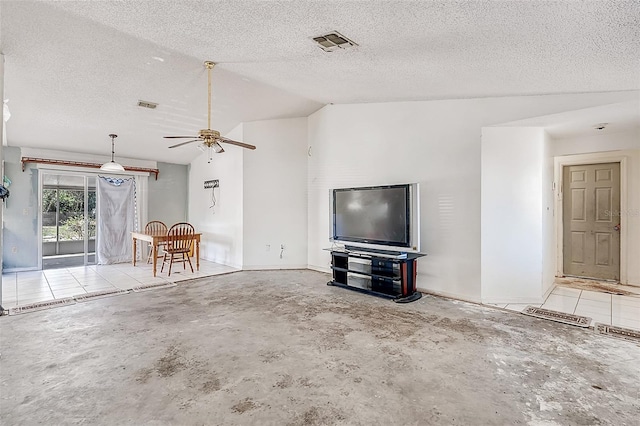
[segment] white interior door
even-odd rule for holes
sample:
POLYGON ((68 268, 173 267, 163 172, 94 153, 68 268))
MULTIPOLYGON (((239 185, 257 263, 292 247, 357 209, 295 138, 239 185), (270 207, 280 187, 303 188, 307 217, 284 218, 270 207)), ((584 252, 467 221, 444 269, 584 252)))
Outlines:
POLYGON ((610 280, 620 280, 620 235, 619 231, 620 205, 620 163, 604 163, 600 164, 565 166, 563 170, 563 265, 565 275, 610 280))

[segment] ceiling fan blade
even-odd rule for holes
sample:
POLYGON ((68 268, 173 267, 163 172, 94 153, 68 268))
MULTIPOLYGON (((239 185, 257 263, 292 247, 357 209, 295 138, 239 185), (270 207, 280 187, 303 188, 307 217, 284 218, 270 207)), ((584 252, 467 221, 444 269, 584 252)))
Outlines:
POLYGON ((171 146, 168 147, 170 148, 174 148, 187 144, 194 142, 198 142, 202 140, 199 139, 195 139, 195 140, 188 141, 179 143, 171 146))
POLYGON ((253 145, 248 144, 241 142, 235 141, 227 138, 221 137, 218 138, 220 142, 227 143, 245 148, 253 150, 257 148, 253 145))
POLYGON ((196 138, 199 136, 164 136, 164 138, 171 138, 169 139, 178 138, 196 138))

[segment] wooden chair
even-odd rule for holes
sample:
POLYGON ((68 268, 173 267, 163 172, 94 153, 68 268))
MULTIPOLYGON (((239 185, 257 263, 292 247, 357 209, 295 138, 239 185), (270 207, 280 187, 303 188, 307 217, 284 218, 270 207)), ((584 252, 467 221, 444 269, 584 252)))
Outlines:
MULTIPOLYGON (((144 233, 155 236, 157 235, 166 236, 168 229, 164 223, 160 221, 151 221, 146 224, 144 233)), ((153 255, 160 259, 162 252, 154 253, 155 249, 152 243, 149 243, 149 253, 147 263, 150 263, 153 255)), ((166 243, 167 242, 163 241, 159 244, 159 248, 163 248, 166 243)))
POLYGON ((176 223, 167 231, 166 245, 164 249, 163 262, 161 269, 162 273, 166 263, 169 263, 168 277, 170 276, 173 262, 183 262, 183 269, 186 269, 186 262, 189 263, 192 273, 194 272, 192 264, 189 255, 191 251, 195 236, 195 229, 190 223, 176 223))

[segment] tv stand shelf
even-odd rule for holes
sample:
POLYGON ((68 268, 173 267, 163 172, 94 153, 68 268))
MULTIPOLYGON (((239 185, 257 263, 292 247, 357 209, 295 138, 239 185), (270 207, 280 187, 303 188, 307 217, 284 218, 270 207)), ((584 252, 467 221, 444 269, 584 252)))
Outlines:
POLYGON ((341 272, 345 272, 355 274, 359 274, 364 276, 368 276, 374 278, 384 279, 385 280, 400 281, 401 277, 397 274, 385 274, 384 271, 377 271, 377 273, 364 273, 359 270, 354 270, 335 267, 332 267, 333 270, 341 272))
POLYGON ((412 253, 369 251, 363 250, 331 249, 333 280, 328 282, 327 284, 391 299, 397 303, 407 303, 420 299, 422 295, 416 289, 416 275, 417 259, 426 255, 419 253, 412 253))

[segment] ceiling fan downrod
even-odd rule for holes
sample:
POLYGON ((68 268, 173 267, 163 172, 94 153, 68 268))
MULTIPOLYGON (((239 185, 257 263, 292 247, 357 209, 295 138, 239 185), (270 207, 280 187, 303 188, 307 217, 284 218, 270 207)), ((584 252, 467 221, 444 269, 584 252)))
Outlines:
POLYGON ((211 129, 211 107, 212 99, 211 70, 215 67, 215 63, 211 61, 205 61, 204 64, 208 71, 208 116, 207 129, 211 129))

